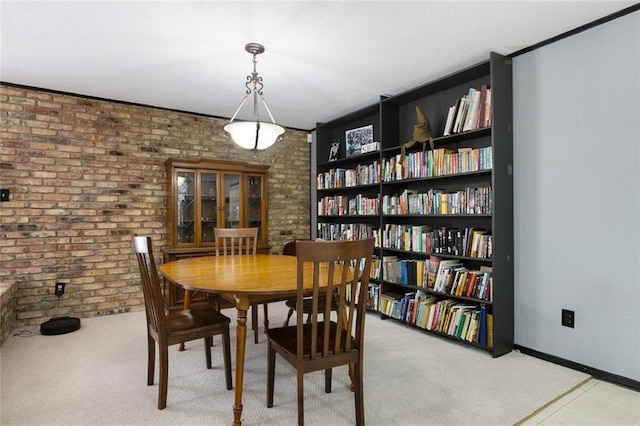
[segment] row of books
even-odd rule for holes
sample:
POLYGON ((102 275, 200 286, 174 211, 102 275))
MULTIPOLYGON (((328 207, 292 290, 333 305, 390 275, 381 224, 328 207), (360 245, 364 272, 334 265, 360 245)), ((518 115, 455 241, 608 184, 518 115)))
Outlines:
POLYGON ((441 148, 430 150, 407 153, 403 158, 401 153, 386 159, 382 163, 382 182, 390 182, 408 179, 425 178, 487 170, 491 170, 493 163, 491 146, 479 148, 462 147, 457 149, 441 148))
POLYGON ((462 229, 458 228, 448 228, 444 227, 435 229, 425 225, 385 224, 381 237, 382 247, 406 251, 431 254, 443 254, 467 257, 491 258, 493 254, 492 250, 493 246, 492 236, 489 231, 482 228, 468 227, 462 229))
POLYGON ((440 228, 434 231, 437 235, 432 236, 430 252, 434 254, 442 254, 490 259, 493 255, 493 238, 489 231, 482 228, 468 227, 463 229, 455 228, 440 228))
POLYGON ((406 322, 408 301, 414 299, 416 294, 415 292, 409 292, 404 294, 400 294, 389 291, 380 291, 379 312, 387 316, 401 321, 406 322))
POLYGON ((440 299, 433 295, 427 295, 423 292, 400 294, 389 292, 381 292, 380 297, 380 312, 385 315, 398 320, 427 330, 434 331, 449 335, 459 339, 490 347, 493 345, 493 317, 491 313, 491 307, 486 305, 468 304, 451 299, 440 299))
POLYGON ((382 233, 382 247, 387 248, 414 252, 423 253, 430 253, 432 245, 432 228, 426 225, 387 224, 386 223, 382 233))
POLYGON ((336 240, 355 240, 371 238, 376 238, 376 247, 379 247, 379 234, 378 229, 370 225, 354 223, 346 224, 322 223, 318 223, 317 228, 318 232, 317 237, 327 241, 336 240))
POLYGON ((479 89, 469 88, 468 93, 457 100, 457 102, 449 108, 443 132, 444 136, 455 134, 491 126, 492 116, 492 100, 491 89, 489 85, 484 85, 479 89))
POLYGON ((435 301, 428 297, 415 303, 411 313, 415 312, 415 325, 422 328, 446 334, 467 341, 490 347, 493 346, 492 338, 493 332, 493 319, 490 306, 467 304, 450 299, 439 300, 435 301))
MULTIPOLYGON (((367 296, 366 305, 369 310, 379 311, 379 299, 380 285, 373 283, 369 283, 367 291, 367 296)), ((351 303, 352 299, 351 294, 352 294, 351 290, 352 286, 349 282, 346 289, 346 301, 351 303)), ((359 300, 357 300, 357 296, 360 292, 356 292, 356 299, 355 304, 359 303, 359 300)))
POLYGON ((384 256, 382 263, 382 277, 385 281, 397 284, 405 285, 409 285, 426 288, 427 278, 427 269, 428 261, 420 259, 400 259, 395 256, 384 256))
POLYGON ((367 295, 367 308, 377 311, 379 310, 379 297, 380 285, 374 285, 370 284, 367 295))
POLYGON ((492 214, 493 200, 493 191, 491 187, 482 187, 472 188, 468 187, 454 192, 447 192, 443 189, 431 188, 426 192, 419 192, 414 190, 406 189, 400 194, 388 195, 383 195, 381 205, 383 214, 388 215, 423 214, 492 214))
POLYGON ((318 215, 337 215, 341 216, 348 215, 379 215, 379 197, 370 197, 362 194, 358 194, 352 197, 341 195, 322 197, 318 202, 318 215))
POLYGON ((492 268, 487 266, 482 266, 477 270, 470 270, 462 263, 457 260, 441 260, 439 262, 435 280, 433 287, 433 291, 458 296, 470 297, 483 300, 492 301, 493 297, 492 287, 493 283, 492 268))
POLYGON ((476 270, 467 268, 457 260, 442 260, 434 255, 427 259, 399 259, 394 256, 384 256, 382 262, 382 272, 383 280, 396 284, 422 287, 428 290, 455 296, 460 296, 490 301, 492 300, 492 288, 493 280, 491 267, 483 266, 476 270))
POLYGON ((374 184, 381 183, 380 172, 381 169, 379 161, 374 161, 369 164, 360 164, 351 169, 339 168, 332 169, 326 172, 319 173, 317 176, 317 189, 332 189, 374 184))
POLYGON ((379 256, 373 255, 372 260, 372 266, 371 271, 370 278, 379 280, 381 277, 381 268, 382 260, 379 256))
POLYGON ((337 168, 324 172, 318 173, 316 181, 318 190, 345 188, 364 185, 376 184, 382 182, 391 182, 408 179, 425 178, 488 170, 492 170, 492 146, 478 148, 463 147, 458 149, 440 148, 432 150, 411 152, 402 157, 401 153, 384 160, 382 165, 377 161, 367 164, 360 164, 354 168, 337 168))
POLYGON ((449 215, 462 214, 492 214, 493 192, 491 187, 480 187, 478 188, 467 188, 463 190, 447 193, 443 189, 433 188, 424 193, 406 189, 401 194, 387 195, 382 196, 382 203, 379 202, 379 196, 372 197, 361 193, 351 197, 345 195, 327 196, 321 198, 318 202, 318 215, 375 215, 379 214, 381 204, 382 213, 386 215, 412 215, 445 214, 449 215))
POLYGON ((380 210, 379 201, 379 195, 375 197, 370 197, 362 194, 358 194, 348 200, 348 208, 347 215, 375 215, 379 214, 379 208, 380 210))

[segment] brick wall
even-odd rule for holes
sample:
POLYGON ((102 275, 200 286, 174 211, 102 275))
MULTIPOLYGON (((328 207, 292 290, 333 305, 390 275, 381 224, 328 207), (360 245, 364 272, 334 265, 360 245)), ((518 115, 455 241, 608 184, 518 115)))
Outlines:
POLYGON ((13 282, 8 282, 0 281, 0 346, 9 336, 15 322, 15 303, 14 294, 16 290, 16 284, 13 282))
POLYGON ((165 243, 165 178, 164 161, 168 158, 206 158, 229 159, 269 165, 269 239, 273 252, 279 252, 286 241, 295 238, 309 238, 310 204, 309 168, 310 146, 306 141, 307 132, 287 130, 283 141, 258 154, 242 150, 224 137, 223 127, 225 120, 198 115, 93 99, 0 84, 0 187, 11 189, 10 201, 0 203, 0 281, 7 285, 16 284, 15 301, 15 326, 39 324, 53 316, 68 315, 88 317, 143 309, 138 272, 131 249, 131 236, 135 233, 152 235, 158 260, 165 243), (53 295, 55 281, 68 282, 65 295, 60 299, 53 295))

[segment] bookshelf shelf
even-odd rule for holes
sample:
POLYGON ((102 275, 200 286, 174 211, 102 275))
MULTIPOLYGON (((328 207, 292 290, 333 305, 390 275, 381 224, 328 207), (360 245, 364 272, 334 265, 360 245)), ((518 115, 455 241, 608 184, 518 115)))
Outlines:
POLYGON ((318 189, 318 192, 320 193, 329 192, 327 193, 334 192, 356 191, 361 190, 377 190, 379 186, 379 183, 375 184, 363 185, 350 186, 330 188, 318 189))
POLYGON ((508 353, 513 348, 513 267, 512 84, 511 59, 492 52, 489 60, 395 96, 381 97, 380 102, 327 123, 317 124, 317 182, 322 183, 347 170, 366 170, 374 180, 364 185, 330 187, 317 190, 317 200, 347 202, 355 196, 368 200, 378 198, 379 208, 375 215, 316 215, 318 226, 316 237, 328 239, 376 236, 377 269, 370 283, 370 309, 375 306, 382 319, 392 319, 487 351, 495 357, 508 353), (476 128, 470 130, 444 135, 450 108, 461 103, 461 98, 474 93, 470 88, 483 92, 481 100, 490 91, 487 113, 477 112, 476 128), (373 124, 373 140, 381 145, 378 151, 346 158, 345 131, 373 124), (401 145, 412 140, 417 108, 429 119, 433 140, 433 148, 418 143, 402 152, 401 145), (337 161, 327 161, 332 142, 342 140, 337 161), (482 117, 490 117, 490 126, 481 127, 482 117), (439 312, 443 322, 437 321, 439 312))

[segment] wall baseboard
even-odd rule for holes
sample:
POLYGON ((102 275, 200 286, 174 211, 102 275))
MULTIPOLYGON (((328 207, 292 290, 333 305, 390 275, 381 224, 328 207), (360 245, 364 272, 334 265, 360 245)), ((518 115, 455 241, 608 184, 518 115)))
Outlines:
POLYGON ((572 369, 584 372, 598 379, 626 387, 640 392, 640 382, 629 378, 601 370, 555 356, 544 353, 515 344, 514 348, 522 353, 572 369))

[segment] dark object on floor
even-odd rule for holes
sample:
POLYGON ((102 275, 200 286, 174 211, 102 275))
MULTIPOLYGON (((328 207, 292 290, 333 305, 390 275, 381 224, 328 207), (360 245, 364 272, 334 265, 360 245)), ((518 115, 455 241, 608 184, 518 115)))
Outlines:
POLYGON ((66 334, 75 331, 79 329, 81 325, 80 319, 75 317, 64 316, 62 317, 55 317, 41 324, 40 331, 42 335, 57 335, 66 334))

